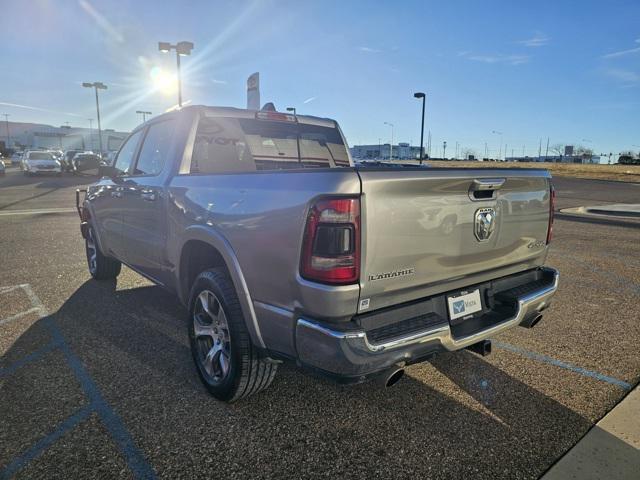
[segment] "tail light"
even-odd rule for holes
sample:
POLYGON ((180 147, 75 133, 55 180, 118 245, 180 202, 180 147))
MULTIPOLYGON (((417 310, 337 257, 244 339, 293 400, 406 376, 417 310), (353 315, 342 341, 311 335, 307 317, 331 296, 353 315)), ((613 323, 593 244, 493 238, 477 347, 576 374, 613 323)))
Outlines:
POLYGON ((550 187, 550 197, 549 218, 548 229, 546 243, 549 244, 552 239, 553 233, 553 229, 554 215, 556 200, 556 194, 555 189, 552 184, 550 187))
POLYGON ((306 279, 328 284, 350 284, 355 283, 359 280, 360 266, 360 202, 358 198, 324 198, 315 202, 310 209, 307 218, 302 248, 301 275, 306 279))

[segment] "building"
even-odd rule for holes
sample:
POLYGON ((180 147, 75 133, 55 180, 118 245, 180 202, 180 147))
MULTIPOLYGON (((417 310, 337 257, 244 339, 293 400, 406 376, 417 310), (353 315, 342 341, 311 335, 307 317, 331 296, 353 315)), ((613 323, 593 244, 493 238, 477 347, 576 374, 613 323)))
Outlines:
MULTIPOLYGON (((33 149, 58 149, 62 150, 75 149, 99 151, 99 146, 98 130, 94 129, 65 126, 55 127, 50 125, 29 123, 9 122, 9 143, 8 147, 16 150, 33 149)), ((103 129, 102 134, 102 145, 104 152, 117 150, 129 134, 128 132, 118 132, 111 129, 103 129)))
MULTIPOLYGON (((380 160, 389 160, 390 156, 390 143, 385 144, 365 145, 355 145, 350 148, 351 156, 355 159, 380 160)), ((408 143, 401 142, 393 146, 393 159, 401 160, 418 159, 420 154, 420 146, 412 146, 408 143)))
POLYGON ((531 157, 527 156, 521 157, 506 157, 504 161, 511 162, 537 162, 560 163, 594 164, 598 164, 601 163, 601 157, 597 155, 588 155, 568 155, 531 157))

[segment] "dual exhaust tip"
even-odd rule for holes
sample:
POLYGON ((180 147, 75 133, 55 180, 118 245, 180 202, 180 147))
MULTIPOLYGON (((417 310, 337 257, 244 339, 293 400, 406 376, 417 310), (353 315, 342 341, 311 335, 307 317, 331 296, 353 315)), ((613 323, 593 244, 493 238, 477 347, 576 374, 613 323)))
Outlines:
MULTIPOLYGON (((481 356, 486 356, 490 354, 492 350, 492 345, 490 340, 485 340, 478 342, 465 348, 481 356)), ((404 375, 405 371, 404 368, 398 368, 391 371, 388 375, 383 377, 383 383, 385 387, 391 387, 400 381, 404 375)), ((526 328, 532 328, 538 324, 542 320, 543 316, 542 314, 535 314, 523 321, 520 325, 526 328)))

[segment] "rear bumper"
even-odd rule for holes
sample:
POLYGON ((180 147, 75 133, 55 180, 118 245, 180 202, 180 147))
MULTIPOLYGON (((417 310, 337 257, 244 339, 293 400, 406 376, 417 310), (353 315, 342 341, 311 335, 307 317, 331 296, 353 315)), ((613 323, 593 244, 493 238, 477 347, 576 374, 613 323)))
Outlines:
POLYGON ((421 331, 380 342, 373 342, 364 329, 337 330, 335 326, 323 324, 304 318, 298 319, 296 327, 296 343, 298 358, 301 363, 335 376, 350 377, 356 381, 396 366, 419 362, 438 352, 459 350, 518 325, 526 324, 548 307, 550 302, 558 287, 559 274, 557 270, 545 267, 540 270, 545 281, 535 283, 535 288, 521 289, 522 293, 513 299, 513 313, 504 319, 471 334, 455 336, 449 323, 443 323, 421 331))

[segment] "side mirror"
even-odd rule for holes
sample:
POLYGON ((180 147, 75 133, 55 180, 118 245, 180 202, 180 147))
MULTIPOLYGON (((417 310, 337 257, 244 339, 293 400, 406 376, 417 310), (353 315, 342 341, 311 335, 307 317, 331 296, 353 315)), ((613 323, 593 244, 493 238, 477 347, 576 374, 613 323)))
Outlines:
POLYGON ((100 164, 98 168, 98 176, 101 177, 105 177, 114 178, 117 174, 117 169, 113 166, 105 164, 100 164))

